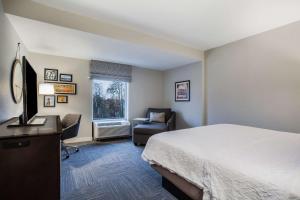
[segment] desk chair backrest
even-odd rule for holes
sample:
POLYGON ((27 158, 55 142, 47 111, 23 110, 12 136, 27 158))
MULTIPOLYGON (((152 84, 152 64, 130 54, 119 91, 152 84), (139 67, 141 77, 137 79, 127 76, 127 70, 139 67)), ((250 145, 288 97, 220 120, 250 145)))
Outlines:
POLYGON ((62 129, 63 127, 61 139, 63 140, 75 137, 78 135, 79 128, 80 124, 81 116, 80 114, 68 114, 63 118, 62 123, 62 129))

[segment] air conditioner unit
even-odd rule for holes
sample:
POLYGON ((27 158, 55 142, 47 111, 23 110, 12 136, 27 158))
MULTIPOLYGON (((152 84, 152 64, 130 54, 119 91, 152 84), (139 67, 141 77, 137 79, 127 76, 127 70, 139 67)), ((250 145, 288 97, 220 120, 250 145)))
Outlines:
POLYGON ((129 121, 119 121, 117 122, 93 122, 93 125, 94 139, 106 139, 110 138, 119 137, 129 136, 131 135, 130 123, 129 121))

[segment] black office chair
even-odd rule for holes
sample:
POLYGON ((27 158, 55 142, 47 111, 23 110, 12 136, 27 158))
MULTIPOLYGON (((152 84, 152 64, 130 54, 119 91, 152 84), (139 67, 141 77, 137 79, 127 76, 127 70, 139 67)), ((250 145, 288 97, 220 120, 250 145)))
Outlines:
POLYGON ((63 118, 62 123, 62 133, 61 138, 62 150, 65 151, 66 155, 66 159, 69 158, 69 152, 68 148, 71 149, 71 148, 75 149, 75 153, 79 151, 79 148, 75 146, 73 146, 65 145, 64 141, 65 139, 69 139, 77 136, 78 134, 80 124, 81 116, 80 114, 68 114, 63 118))

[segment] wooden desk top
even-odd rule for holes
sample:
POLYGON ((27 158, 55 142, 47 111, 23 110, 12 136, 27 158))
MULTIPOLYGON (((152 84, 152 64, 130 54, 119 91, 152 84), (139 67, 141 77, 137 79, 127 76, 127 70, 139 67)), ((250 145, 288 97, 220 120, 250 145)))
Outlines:
POLYGON ((17 118, 13 118, 5 122, 0 125, 0 140, 3 139, 13 138, 24 137, 30 137, 37 136, 52 135, 61 134, 62 130, 61 121, 59 116, 55 115, 51 115, 47 116, 40 116, 47 118, 46 122, 44 125, 40 126, 33 126, 13 127, 7 127, 9 124, 19 119, 17 118))

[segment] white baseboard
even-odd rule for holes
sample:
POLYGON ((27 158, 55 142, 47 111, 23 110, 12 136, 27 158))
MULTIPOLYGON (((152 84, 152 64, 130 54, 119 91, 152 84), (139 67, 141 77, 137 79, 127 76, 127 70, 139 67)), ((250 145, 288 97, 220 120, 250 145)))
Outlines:
POLYGON ((77 137, 69 139, 68 139, 63 142, 67 143, 72 143, 87 142, 92 141, 92 137, 77 137))

